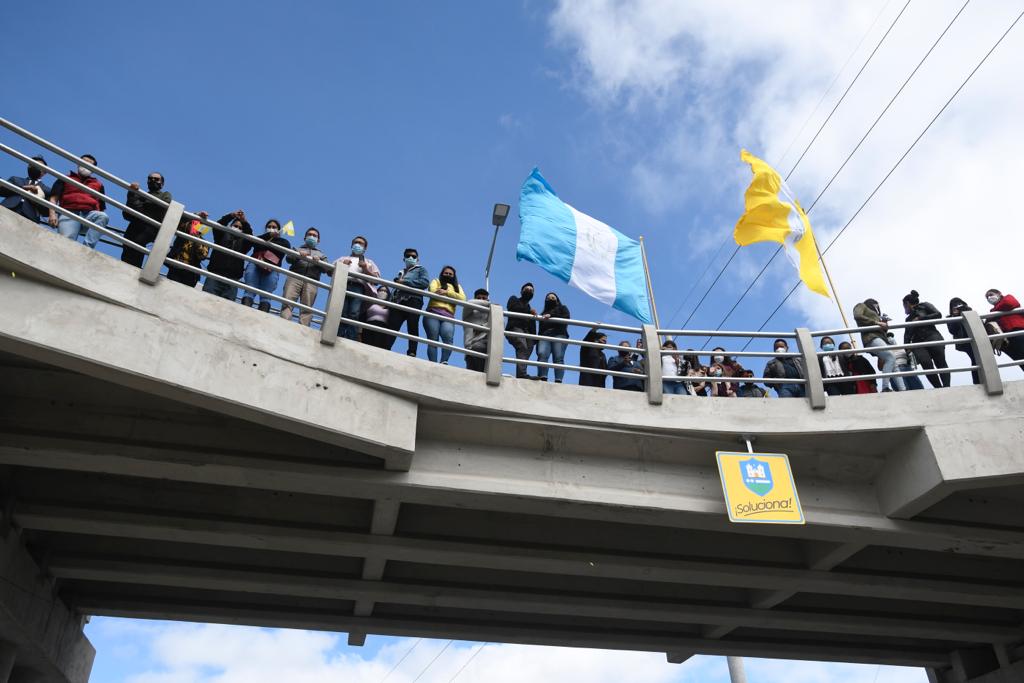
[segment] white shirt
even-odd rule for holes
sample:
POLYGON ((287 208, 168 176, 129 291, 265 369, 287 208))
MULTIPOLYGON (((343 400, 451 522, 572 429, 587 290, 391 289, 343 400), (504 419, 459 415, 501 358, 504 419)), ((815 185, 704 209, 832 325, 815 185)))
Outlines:
POLYGON ((676 357, 671 355, 662 355, 662 376, 679 376, 679 369, 676 357))

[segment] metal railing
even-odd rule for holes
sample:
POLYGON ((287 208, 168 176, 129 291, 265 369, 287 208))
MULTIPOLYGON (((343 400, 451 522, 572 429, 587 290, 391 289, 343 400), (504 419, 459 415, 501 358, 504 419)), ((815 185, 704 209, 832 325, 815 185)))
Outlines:
MULTIPOLYGON (((812 331, 802 327, 789 332, 657 329, 652 325, 632 326, 573 319, 557 319, 506 310, 490 301, 458 299, 351 269, 340 260, 316 262, 326 281, 285 269, 285 258, 294 265, 307 257, 296 249, 266 242, 258 237, 211 220, 205 213, 187 211, 179 201, 168 202, 133 188, 131 183, 0 117, 2 127, 130 192, 137 192, 163 211, 162 222, 49 166, 46 172, 158 231, 151 247, 128 240, 118 227, 98 225, 50 201, 0 178, 0 188, 33 202, 44 211, 71 218, 101 235, 103 244, 134 250, 147 258, 139 277, 146 284, 157 285, 164 269, 177 269, 234 287, 248 295, 312 315, 323 344, 335 345, 342 329, 354 329, 390 337, 389 349, 398 338, 453 353, 475 360, 489 385, 500 385, 506 364, 522 375, 529 367, 556 371, 556 377, 566 372, 623 380, 639 380, 651 404, 662 404, 665 384, 716 386, 722 383, 739 384, 792 385, 801 388, 813 409, 825 408, 828 386, 912 377, 942 377, 950 373, 973 372, 989 396, 1002 393, 1001 368, 1024 367, 1024 359, 998 362, 993 344, 1024 335, 1024 330, 992 332, 985 325, 1024 309, 981 314, 968 310, 960 316, 913 322, 891 322, 886 325, 812 331), (544 342, 585 350, 623 352, 623 346, 594 340, 538 334, 537 326, 565 325, 588 330, 639 336, 640 343, 629 348, 633 371, 504 355, 505 343, 526 340, 531 347, 544 342), (324 308, 301 303, 172 257, 175 246, 190 243, 231 256, 238 260, 327 292, 324 308), (842 376, 823 377, 824 359, 864 354, 908 353, 950 345, 969 345, 973 362, 969 366, 854 373, 847 363, 842 376), (389 322, 344 316, 347 301, 359 301, 361 311, 373 305, 385 307, 389 318, 394 311, 450 324, 485 338, 484 350, 468 348, 420 334, 403 332, 389 322), (961 324, 965 337, 890 344, 881 347, 823 350, 815 347, 815 339, 867 333, 884 334, 890 330, 930 327, 951 323, 961 324), (717 377, 692 367, 693 374, 663 374, 663 357, 697 358, 697 354, 770 359, 762 376, 741 376, 732 371, 717 377), (663 339, 707 338, 782 339, 797 349, 784 352, 716 350, 709 352, 663 347, 663 339), (189 231, 194 221, 247 243, 243 252, 189 231), (428 309, 432 301, 443 303, 456 311, 475 312, 476 322, 428 309), (284 256, 280 264, 269 263, 247 252, 268 249, 284 256), (393 300, 399 292, 424 299, 427 310, 393 300), (787 364, 799 369, 799 377, 778 374, 787 364), (387 287, 387 299, 376 296, 381 287, 387 287)), ((30 156, 0 142, 0 151, 26 164, 34 163, 30 156)))

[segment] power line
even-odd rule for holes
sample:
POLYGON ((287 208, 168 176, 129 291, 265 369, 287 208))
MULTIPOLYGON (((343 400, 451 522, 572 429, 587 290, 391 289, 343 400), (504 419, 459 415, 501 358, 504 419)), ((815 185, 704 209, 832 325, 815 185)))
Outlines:
MULTIPOLYGON (((971 0, 967 0, 932 44, 928 50, 873 122, 823 188, 818 194, 806 212, 808 215, 862 145, 867 138, 891 107, 921 67, 966 8, 971 0)), ((782 249, 781 244, 772 255, 765 265, 738 299, 715 329, 720 330, 725 323, 771 264, 782 249)), ((713 337, 709 337, 704 346, 708 345, 713 337)))
MULTIPOLYGON (((822 257, 827 253, 886 182, 952 102, 1020 20, 1024 16, 1024 12, 1020 13, 987 52, 913 142, 836 235, 821 252, 822 257)), ((775 315, 798 288, 800 284, 799 280, 756 331, 762 331, 775 315)), ((753 341, 752 337, 741 350, 746 350, 753 341)))
POLYGON ((699 284, 710 269, 717 258, 730 240, 727 238, 718 249, 701 274, 694 282, 687 294, 675 311, 666 319, 671 325, 671 320, 673 320, 683 308, 699 284))
POLYGON ((438 653, 420 672, 413 680, 412 683, 416 683, 426 672, 440 657, 452 644, 455 641, 449 640, 447 643, 438 653))
POLYGON ((418 646, 422 642, 423 638, 418 638, 414 643, 398 661, 387 673, 384 678, 382 678, 380 683, 384 683, 405 660, 418 646))
POLYGON ((854 85, 904 13, 912 0, 908 0, 885 32, 854 78, 845 90, 798 159, 785 178, 787 181, 821 133, 854 85))
POLYGON ((453 683, 469 665, 483 650, 483 649, 491 643, 487 642, 480 645, 478 649, 473 653, 456 673, 449 679, 448 683, 453 683))
MULTIPOLYGON (((891 23, 863 64, 853 79, 847 86, 837 102, 786 176, 785 181, 789 178, 799 165, 809 150, 828 123, 873 58, 909 5, 912 0, 907 0, 903 7, 891 23)), ((685 328, 724 273, 728 266, 739 252, 741 247, 737 246, 726 263, 722 267, 693 310, 681 327, 685 328)), ((842 70, 836 75, 837 79, 842 70)))

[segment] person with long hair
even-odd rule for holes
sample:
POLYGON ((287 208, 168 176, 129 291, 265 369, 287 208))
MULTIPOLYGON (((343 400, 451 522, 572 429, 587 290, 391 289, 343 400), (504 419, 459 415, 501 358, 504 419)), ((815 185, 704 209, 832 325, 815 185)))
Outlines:
MULTIPOLYGON (((590 346, 580 346, 580 367, 607 370, 607 359, 603 349, 590 346)), ((607 375, 600 373, 581 372, 579 374, 579 385, 606 388, 607 375)), ((607 335, 599 329, 591 329, 585 336, 583 341, 593 343, 608 344, 607 335)))
MULTIPOLYGON (((859 394, 877 393, 877 384, 875 379, 871 378, 875 373, 870 362, 859 353, 852 353, 842 355, 846 375, 850 377, 853 391, 848 393, 859 394)), ((839 350, 852 350, 851 342, 842 342, 839 346, 839 350)))
POLYGON ((680 371, 683 375, 687 377, 700 379, 700 381, 688 381, 684 383, 687 388, 687 393, 696 396, 707 396, 708 383, 700 378, 706 378, 707 374, 706 368, 700 363, 698 355, 693 349, 687 349, 687 353, 683 355, 680 371))
MULTIPOLYGON (((942 315, 936 307, 929 302, 922 302, 917 291, 913 290, 902 299, 907 322, 915 322, 941 319, 942 315)), ((919 365, 926 370, 937 368, 944 369, 948 367, 945 357, 945 347, 942 343, 915 348, 913 351, 919 365)), ((943 337, 933 324, 905 328, 904 343, 942 342, 943 337)), ((927 378, 934 388, 950 387, 950 372, 942 373, 928 374, 927 378)))
POLYGON ((670 394, 683 395, 687 393, 687 384, 682 381, 668 378, 676 378, 683 375, 682 368, 683 362, 681 357, 677 350, 677 344, 671 339, 663 341, 662 348, 666 351, 672 351, 672 353, 666 353, 662 355, 661 362, 663 381, 663 394, 670 394))
MULTIPOLYGON (((991 289, 986 292, 986 299, 992 307, 991 312, 1007 312, 1020 308, 1020 302, 1011 294, 1004 294, 996 289, 991 289)), ((1018 313, 1012 313, 995 319, 996 323, 1003 333, 1014 332, 1024 330, 1024 314, 1018 313)), ((1004 338, 1003 351, 1014 360, 1024 360, 1024 335, 1004 338)), ((1024 366, 1017 366, 1023 371, 1024 366)))
MULTIPOLYGON (((441 270, 438 278, 431 280, 428 288, 430 293, 442 295, 451 299, 466 301, 466 296, 458 280, 454 266, 446 265, 441 270)), ((439 340, 450 345, 454 342, 454 331, 455 323, 450 320, 442 320, 436 317, 424 316, 424 326, 427 338, 434 342, 439 340)), ((436 297, 430 297, 427 306, 427 312, 454 319, 456 304, 436 297)), ((427 358, 432 362, 438 362, 438 348, 433 345, 427 345, 427 358)), ((447 365, 451 354, 453 350, 442 347, 440 355, 440 363, 447 365)))
MULTIPOLYGON (((973 310, 963 299, 954 296, 949 303, 949 317, 962 319, 948 322, 946 327, 953 339, 970 339, 965 325, 962 320, 963 311, 973 310)), ((967 355, 972 366, 977 366, 977 361, 971 343, 968 341, 955 344, 954 349, 967 355)), ((973 384, 980 384, 980 378, 977 370, 971 370, 973 384)))
MULTIPOLYGON (((567 323, 557 322, 557 319, 570 319, 570 311, 560 300, 555 292, 549 292, 545 297, 545 301, 539 324, 539 336, 568 339, 567 323)), ((537 341, 536 354, 538 362, 551 362, 557 365, 563 364, 567 344, 549 339, 542 339, 537 341)), ((547 381, 550 368, 538 365, 536 379, 547 381)), ((562 383, 565 369, 557 366, 554 372, 554 383, 562 383)))

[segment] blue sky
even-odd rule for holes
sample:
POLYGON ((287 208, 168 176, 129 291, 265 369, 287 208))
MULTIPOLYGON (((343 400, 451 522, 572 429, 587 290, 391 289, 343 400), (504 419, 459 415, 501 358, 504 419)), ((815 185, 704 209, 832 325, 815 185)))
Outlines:
MULTIPOLYGON (((432 274, 452 263, 468 290, 482 284, 493 203, 512 203, 514 213, 498 238, 491 297, 503 303, 525 281, 559 292, 576 317, 627 324, 629 320, 514 257, 518 230, 515 208, 521 181, 538 165, 565 201, 634 237, 645 235, 662 325, 680 325, 705 287, 680 308, 695 281, 730 236, 750 173, 738 160, 744 146, 787 171, 903 3, 787 1, 765 17, 748 4, 591 0, 575 2, 287 3, 258 2, 80 3, 62 1, 12 6, 0 54, 9 66, 2 115, 78 153, 93 153, 104 167, 141 183, 152 169, 165 173, 168 189, 189 208, 219 215, 242 207, 258 227, 271 217, 319 227, 329 256, 346 254, 352 235, 367 235, 370 255, 389 277, 399 268, 402 249, 414 245, 432 274)), ((1009 224, 1024 139, 1017 115, 1024 103, 1014 72, 1024 41, 1013 33, 839 242, 829 260, 846 308, 873 295, 896 317, 901 296, 913 286, 941 308, 955 294, 979 306, 988 287, 1021 293, 1018 260, 998 257, 1024 248, 1020 226, 1009 224), (998 244, 995 255, 960 248, 967 233, 978 250, 998 244)), ((972 5, 811 216, 820 240, 827 241, 855 210, 1020 8, 1012 1, 972 5)), ((961 3, 944 0, 911 8, 791 179, 807 206, 961 3)), ((153 653, 168 630, 99 619, 88 628, 99 649, 94 682, 199 681, 206 675, 151 677, 169 665, 153 653)), ((689 326, 714 328, 774 248, 757 244, 741 252, 689 326)), ((754 330, 796 279, 790 264, 779 258, 726 326, 754 330)), ((769 324, 769 329, 840 326, 832 303, 802 292, 769 324)), ((875 668, 814 668, 851 682, 873 680, 875 668)), ((309 656, 336 659, 346 651, 337 641, 319 641, 309 656)), ((653 680, 694 681, 684 666, 653 680)), ((373 639, 355 657, 371 657, 386 639, 373 639)), ((0 174, 21 174, 22 164, 0 160, 0 174)), ((898 671, 876 683, 919 679, 898 671)))

